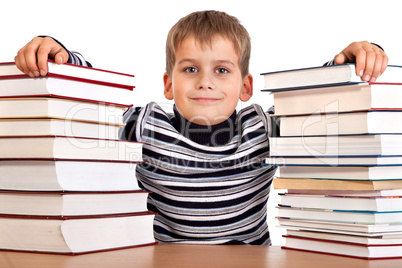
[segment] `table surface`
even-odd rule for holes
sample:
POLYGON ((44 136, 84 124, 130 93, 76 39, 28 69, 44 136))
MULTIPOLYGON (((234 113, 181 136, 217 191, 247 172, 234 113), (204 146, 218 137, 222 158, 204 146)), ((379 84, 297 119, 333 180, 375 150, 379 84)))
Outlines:
POLYGON ((86 254, 71 256, 52 254, 28 253, 0 251, 0 268, 46 268, 48 267, 57 268, 61 267, 66 268, 95 268, 140 267, 189 267, 193 268, 200 267, 206 268, 217 267, 221 268, 228 267, 245 267, 249 268, 268 267, 295 267, 299 268, 306 267, 323 267, 327 268, 336 267, 374 267, 389 268, 402 267, 402 259, 374 260, 365 260, 347 257, 342 257, 316 253, 301 252, 299 251, 282 249, 277 246, 258 246, 224 245, 215 246, 203 245, 158 244, 157 245, 86 254))

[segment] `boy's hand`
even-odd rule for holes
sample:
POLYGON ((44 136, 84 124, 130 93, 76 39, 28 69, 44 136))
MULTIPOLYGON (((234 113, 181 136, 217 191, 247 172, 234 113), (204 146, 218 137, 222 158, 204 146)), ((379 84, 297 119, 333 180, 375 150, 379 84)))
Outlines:
POLYGON ((382 49, 377 46, 366 41, 356 42, 352 43, 342 51, 342 52, 335 56, 334 60, 336 64, 351 63, 356 63, 356 74, 361 77, 364 81, 375 82, 378 77, 384 72, 387 66, 388 62, 388 57, 382 49))
POLYGON ((32 41, 28 42, 25 46, 20 49, 14 59, 17 67, 23 72, 31 77, 45 76, 48 72, 47 67, 47 60, 50 59, 54 60, 58 64, 67 63, 69 56, 66 50, 59 44, 53 39, 49 37, 35 37, 32 41))

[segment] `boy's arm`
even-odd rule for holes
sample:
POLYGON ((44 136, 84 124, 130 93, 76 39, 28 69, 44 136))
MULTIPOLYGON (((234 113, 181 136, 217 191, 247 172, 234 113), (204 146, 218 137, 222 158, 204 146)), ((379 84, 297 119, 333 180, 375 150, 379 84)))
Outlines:
POLYGON ((378 77, 386 70, 388 62, 388 57, 384 51, 379 45, 367 42, 366 40, 361 42, 353 42, 338 54, 334 58, 332 62, 336 64, 351 63, 356 63, 356 75, 360 76, 365 81, 375 82, 378 77))
POLYGON ((20 70, 31 77, 45 76, 47 73, 47 60, 50 59, 54 60, 57 64, 68 63, 92 67, 90 63, 85 60, 82 55, 76 52, 72 52, 65 48, 65 46, 55 39, 47 36, 37 36, 20 49, 14 59, 17 66, 20 70))

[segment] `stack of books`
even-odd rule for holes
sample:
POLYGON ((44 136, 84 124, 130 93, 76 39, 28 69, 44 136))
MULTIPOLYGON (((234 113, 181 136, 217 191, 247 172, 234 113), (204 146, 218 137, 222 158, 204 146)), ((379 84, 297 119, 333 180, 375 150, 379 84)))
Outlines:
POLYGON ((31 78, 21 73, 14 63, 0 63, 0 250, 28 251, 67 254, 75 254, 154 244, 153 229, 154 214, 147 210, 147 198, 149 193, 140 189, 135 176, 135 166, 142 161, 142 143, 119 140, 119 131, 123 125, 123 113, 131 104, 133 89, 133 76, 125 74, 67 64, 58 65, 49 60, 48 65, 49 73, 47 77, 31 78))
POLYGON ((392 258, 402 258, 402 66, 389 66, 384 74, 374 83, 363 82, 355 73, 355 66, 351 64, 284 71, 264 74, 266 91, 273 93, 275 109, 274 121, 279 122, 279 135, 271 139, 270 147, 271 157, 265 162, 279 166, 279 176, 274 179, 274 188, 286 190, 280 196, 277 218, 280 226, 286 228, 285 243, 284 248, 371 259, 392 258))

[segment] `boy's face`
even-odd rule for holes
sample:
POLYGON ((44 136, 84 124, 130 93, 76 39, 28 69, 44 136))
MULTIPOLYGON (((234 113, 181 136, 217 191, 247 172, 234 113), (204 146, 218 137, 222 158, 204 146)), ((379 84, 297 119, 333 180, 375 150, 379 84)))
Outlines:
POLYGON ((214 125, 225 121, 235 110, 238 100, 248 101, 252 95, 252 86, 253 80, 251 75, 249 74, 242 78, 238 56, 231 41, 223 37, 217 36, 212 41, 210 47, 207 43, 203 46, 192 37, 187 38, 177 47, 175 55, 175 63, 173 67, 171 76, 164 74, 165 97, 170 100, 174 99, 175 104, 180 113, 188 120, 199 125, 214 125))

